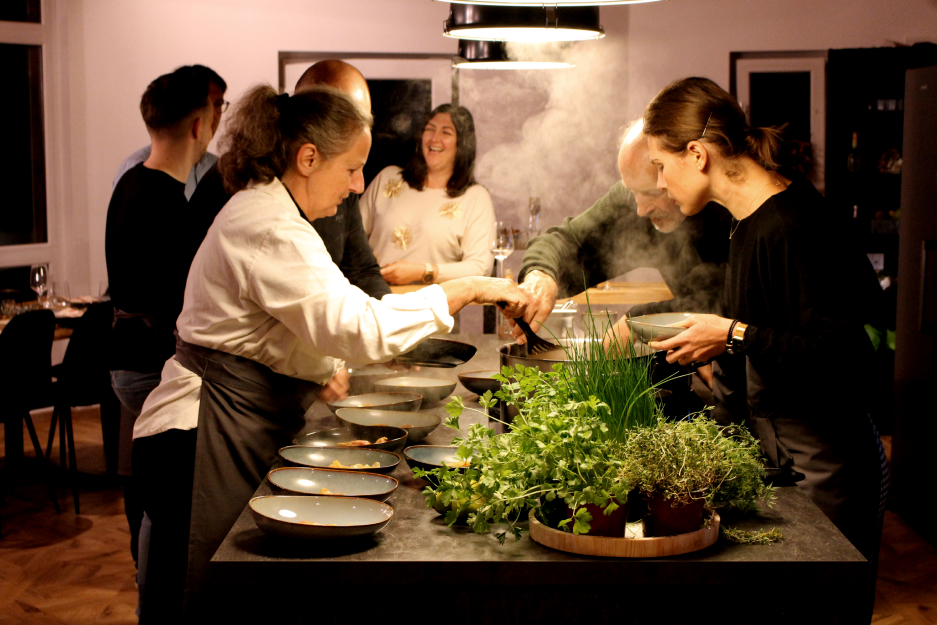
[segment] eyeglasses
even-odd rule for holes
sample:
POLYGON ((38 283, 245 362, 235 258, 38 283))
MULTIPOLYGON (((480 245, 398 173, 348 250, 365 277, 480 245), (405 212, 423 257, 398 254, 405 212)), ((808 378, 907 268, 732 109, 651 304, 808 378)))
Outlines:
POLYGON ((230 102, 225 100, 219 100, 221 101, 216 100, 214 103, 214 108, 220 108, 221 112, 225 112, 230 106, 230 102))

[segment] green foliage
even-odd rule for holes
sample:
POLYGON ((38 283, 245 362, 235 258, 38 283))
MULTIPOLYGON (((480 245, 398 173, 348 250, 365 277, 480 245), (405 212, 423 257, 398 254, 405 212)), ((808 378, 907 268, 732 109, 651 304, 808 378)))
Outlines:
POLYGON ((699 415, 675 423, 660 418, 654 427, 636 429, 632 431, 623 449, 621 478, 647 494, 658 492, 664 493, 666 498, 687 504, 691 499, 705 498, 708 507, 730 507, 746 511, 756 510, 760 500, 772 505, 774 489, 765 485, 762 479, 764 472, 759 442, 744 427, 730 428, 720 426, 709 417, 699 415))
POLYGON ((614 440, 624 442, 631 430, 637 427, 646 427, 655 424, 660 411, 654 393, 655 385, 651 381, 651 358, 639 357, 631 340, 622 340, 612 326, 608 332, 612 341, 612 349, 606 350, 603 345, 604 332, 593 323, 587 329, 585 341, 572 343, 566 347, 571 395, 581 401, 594 396, 608 407, 599 414, 614 440))
POLYGON ((759 544, 763 545, 770 544, 780 541, 783 537, 781 530, 777 528, 773 528, 769 530, 747 530, 737 529, 721 526, 721 535, 728 541, 733 543, 750 545, 759 544))
MULTIPOLYGON (((543 373, 538 368, 518 366, 515 372, 506 366, 496 378, 503 384, 496 397, 519 410, 507 433, 500 435, 480 424, 472 424, 465 439, 456 439, 457 457, 471 460, 471 466, 462 472, 442 467, 430 472, 439 485, 435 489, 429 486, 423 491, 428 505, 449 508, 445 520, 449 525, 464 519, 478 533, 487 532, 494 523, 508 522, 516 539, 520 537, 520 528, 514 527, 524 511, 540 505, 541 499, 548 502, 561 501, 572 510, 572 515, 560 523, 560 527, 578 534, 588 533, 592 517, 583 507, 586 503, 598 505, 607 515, 627 500, 628 485, 621 477, 621 444, 610 439, 608 427, 598 415, 609 408, 594 396, 580 402, 572 394, 569 373, 557 364, 552 372, 543 373)), ((459 397, 454 397, 445 408, 452 415, 446 424, 455 428, 465 407, 459 397)), ((494 404, 492 394, 486 393, 479 402, 484 408, 494 404)), ((419 477, 427 476, 424 472, 414 471, 419 477)), ((497 535, 502 542, 507 533, 497 535)))

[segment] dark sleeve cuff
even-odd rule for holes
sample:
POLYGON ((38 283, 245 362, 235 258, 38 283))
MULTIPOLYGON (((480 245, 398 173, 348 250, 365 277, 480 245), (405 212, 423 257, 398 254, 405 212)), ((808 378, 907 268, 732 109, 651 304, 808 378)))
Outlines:
POLYGON ((741 347, 738 351, 743 354, 746 354, 757 350, 753 347, 757 345, 759 330, 758 326, 751 325, 747 325, 741 347))

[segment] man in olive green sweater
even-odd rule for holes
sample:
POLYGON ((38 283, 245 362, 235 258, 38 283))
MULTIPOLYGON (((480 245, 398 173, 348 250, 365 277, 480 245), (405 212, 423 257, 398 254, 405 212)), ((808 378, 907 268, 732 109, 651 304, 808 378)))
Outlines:
MULTIPOLYGON (((632 316, 657 312, 687 312, 720 313, 728 252, 729 213, 720 206, 687 218, 665 193, 657 188, 657 170, 650 162, 642 124, 639 120, 627 132, 617 160, 622 179, 589 209, 529 241, 519 275, 521 287, 532 299, 524 318, 536 328, 550 315, 557 297, 569 297, 599 283, 637 268, 657 268, 675 297, 671 300, 636 306, 628 313, 632 316)), ((519 344, 525 342, 522 332, 516 326, 513 333, 519 344)), ((628 331, 623 319, 618 328, 626 336, 628 331)))

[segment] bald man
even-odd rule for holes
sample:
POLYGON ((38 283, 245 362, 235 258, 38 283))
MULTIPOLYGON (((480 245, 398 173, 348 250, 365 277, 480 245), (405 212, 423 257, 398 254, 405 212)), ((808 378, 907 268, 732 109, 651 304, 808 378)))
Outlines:
POLYGON ((294 92, 299 92, 310 87, 321 86, 329 86, 337 89, 347 94, 363 109, 371 113, 371 102, 369 89, 365 78, 357 68, 343 61, 330 59, 318 62, 307 68, 296 84, 294 92))
MULTIPOLYGON (((391 291, 380 272, 380 268, 369 245, 362 224, 357 194, 350 194, 339 206, 335 215, 314 220, 311 224, 320 236, 332 259, 350 282, 372 297, 379 299, 391 291)), ((297 82, 294 92, 318 86, 328 86, 339 90, 350 96, 357 105, 370 113, 371 107, 370 95, 366 79, 355 67, 340 60, 323 60, 309 67, 297 82)), ((190 202, 202 211, 216 215, 231 196, 224 189, 217 167, 213 167, 203 178, 190 202)))
MULTIPOLYGON (((611 187, 608 193, 582 214, 565 220, 562 225, 551 228, 528 243, 519 275, 520 287, 532 299, 524 318, 536 328, 550 315, 557 297, 570 297, 609 279, 639 268, 657 268, 675 297, 671 300, 634 306, 628 314, 634 316, 662 312, 689 312, 720 313, 728 254, 728 235, 731 216, 722 206, 712 206, 692 217, 686 217, 664 192, 657 189, 657 170, 650 162, 642 122, 630 125, 617 158, 621 180, 611 187)), ((703 377, 683 378, 665 387, 674 393, 666 407, 668 414, 679 416, 703 407, 689 393, 689 384, 698 395, 708 402, 711 376, 708 368, 700 372, 703 377)), ((615 330, 622 336, 628 336, 627 319, 622 319, 615 330)), ((659 367, 660 379, 677 371, 663 363, 659 367)), ((514 326, 513 332, 519 343, 525 342, 522 331, 514 326)))
MULTIPOLYGON (((693 217, 686 217, 664 192, 657 189, 657 171, 650 160, 640 121, 631 126, 625 136, 618 159, 621 180, 589 209, 529 241, 519 275, 522 289, 532 298, 525 320, 541 322, 548 317, 557 298, 573 296, 597 284, 637 268, 657 268, 674 295, 672 300, 635 306, 629 312, 631 316, 669 311, 719 312, 728 252, 729 214, 723 209, 706 210, 693 217)), ((515 327, 515 334, 523 343, 523 334, 515 327)))

